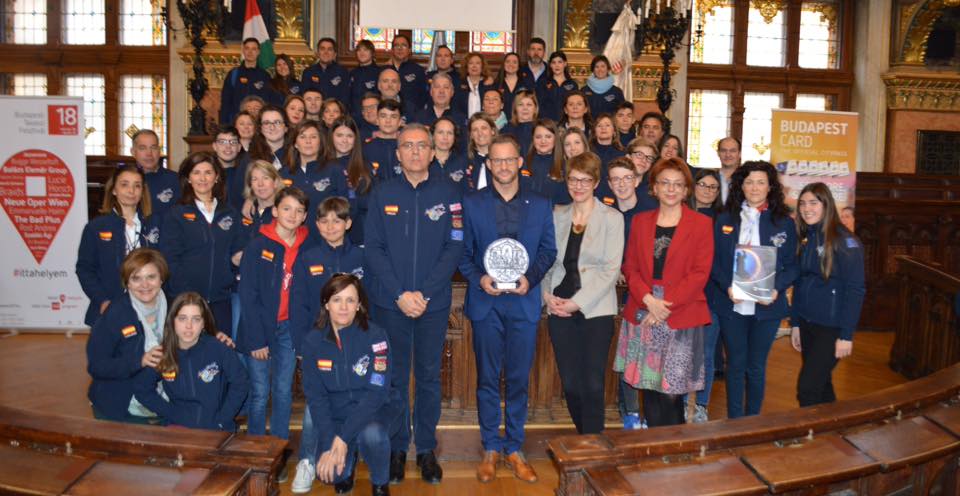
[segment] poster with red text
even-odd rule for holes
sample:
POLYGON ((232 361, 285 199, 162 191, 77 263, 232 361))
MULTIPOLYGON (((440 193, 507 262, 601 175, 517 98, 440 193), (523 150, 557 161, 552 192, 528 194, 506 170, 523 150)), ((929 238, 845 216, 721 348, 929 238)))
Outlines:
POLYGON ((0 170, 0 233, 4 242, 0 259, 0 272, 3 282, 0 286, 0 327, 17 329, 64 330, 81 328, 88 300, 82 291, 75 272, 78 248, 83 228, 87 221, 86 164, 84 145, 83 100, 75 97, 0 97, 0 170))

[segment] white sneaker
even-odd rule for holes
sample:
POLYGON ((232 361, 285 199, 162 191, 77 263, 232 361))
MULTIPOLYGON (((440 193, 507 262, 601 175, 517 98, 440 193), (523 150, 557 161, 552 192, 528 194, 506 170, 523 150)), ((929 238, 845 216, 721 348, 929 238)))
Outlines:
POLYGON ((316 467, 307 459, 301 459, 297 464, 295 477, 291 486, 291 491, 296 494, 303 494, 308 493, 312 490, 312 485, 316 475, 316 467))
POLYGON ((692 418, 692 423, 703 423, 708 421, 708 414, 707 407, 702 405, 696 404, 694 410, 692 418))

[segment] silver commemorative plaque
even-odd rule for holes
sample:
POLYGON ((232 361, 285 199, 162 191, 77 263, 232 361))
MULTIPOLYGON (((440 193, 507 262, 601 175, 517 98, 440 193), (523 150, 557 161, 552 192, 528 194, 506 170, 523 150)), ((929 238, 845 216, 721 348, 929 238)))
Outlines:
POLYGON ((491 243, 484 253, 483 262, 488 275, 494 280, 494 288, 499 289, 516 289, 519 278, 525 273, 529 266, 529 256, 524 246, 517 240, 510 238, 501 238, 491 243))

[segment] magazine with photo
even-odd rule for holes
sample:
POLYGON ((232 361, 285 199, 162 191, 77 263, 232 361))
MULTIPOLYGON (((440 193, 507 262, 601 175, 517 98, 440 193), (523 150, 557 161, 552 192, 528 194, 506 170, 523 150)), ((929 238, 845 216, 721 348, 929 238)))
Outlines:
POLYGON ((764 303, 769 303, 773 301, 776 269, 777 248, 772 246, 759 246, 737 245, 735 250, 734 259, 732 292, 734 299, 764 303))

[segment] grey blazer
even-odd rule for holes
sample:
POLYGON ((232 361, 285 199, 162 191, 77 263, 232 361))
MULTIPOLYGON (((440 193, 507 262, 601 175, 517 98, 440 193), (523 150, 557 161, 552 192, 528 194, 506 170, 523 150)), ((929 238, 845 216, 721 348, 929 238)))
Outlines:
MULTIPOLYGON (((620 272, 624 246, 624 223, 622 214, 594 198, 594 207, 589 217, 579 253, 578 266, 580 271, 581 289, 571 298, 580 308, 586 318, 614 315, 618 312, 616 285, 620 272)), ((560 284, 566 273, 563 263, 572 221, 573 204, 555 206, 553 214, 556 236, 557 256, 555 262, 544 278, 543 290, 545 294, 552 294, 554 289, 560 284)))

